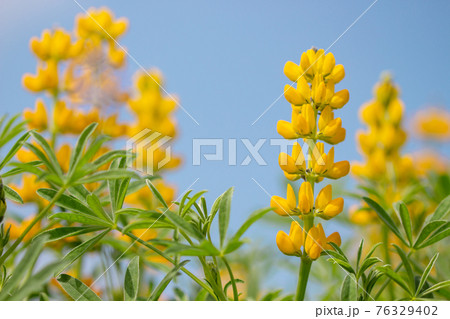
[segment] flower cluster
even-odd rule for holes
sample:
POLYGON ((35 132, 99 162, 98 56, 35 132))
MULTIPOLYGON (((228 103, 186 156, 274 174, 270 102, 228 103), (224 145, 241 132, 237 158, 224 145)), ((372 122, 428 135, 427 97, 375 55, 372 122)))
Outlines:
MULTIPOLYGON (((356 134, 360 152, 364 158, 364 162, 356 162, 352 164, 352 172, 355 176, 369 184, 378 184, 377 189, 382 190, 387 208, 402 198, 402 191, 414 176, 414 166, 412 156, 401 154, 402 148, 406 141, 407 134, 403 127, 403 120, 404 106, 399 97, 399 89, 393 82, 390 76, 385 75, 380 82, 374 87, 374 98, 362 106, 360 110, 360 119, 366 124, 367 129, 356 134)), ((377 220, 376 214, 364 204, 360 207, 351 209, 351 220, 358 224, 367 224, 377 220)))
MULTIPOLYGON (((50 145, 55 148, 56 157, 64 172, 68 172, 68 166, 72 152, 71 139, 82 132, 85 127, 94 122, 99 124, 94 135, 106 135, 112 138, 112 142, 101 147, 93 158, 97 158, 109 151, 114 140, 130 138, 145 129, 158 132, 163 136, 174 137, 177 131, 177 125, 173 117, 177 107, 177 99, 165 94, 163 78, 160 72, 153 70, 146 72, 136 72, 133 90, 122 87, 119 75, 126 63, 126 54, 123 48, 118 42, 128 28, 127 18, 116 18, 108 8, 91 9, 87 13, 76 16, 74 30, 70 32, 59 28, 43 31, 40 38, 35 37, 30 40, 30 48, 38 62, 36 74, 25 74, 23 78, 23 86, 33 93, 40 94, 33 108, 26 109, 23 116, 29 128, 40 132, 47 137, 50 145), (129 121, 121 121, 120 117, 127 117, 129 121)), ((35 194, 37 189, 50 186, 33 176, 24 174, 20 183, 11 185, 22 197, 24 202, 36 204, 41 207, 46 205, 46 201, 35 194)), ((126 199, 127 204, 132 204, 149 209, 154 209, 158 204, 148 188, 144 187, 128 195, 126 199)), ((168 203, 174 199, 175 187, 160 180, 155 185, 168 203)), ((34 153, 22 147, 17 154, 17 159, 22 162, 30 162, 38 160, 34 153)), ((143 158, 145 163, 152 163, 154 172, 161 170, 156 166, 166 153, 158 149, 153 153, 154 159, 143 158)), ((172 169, 178 167, 182 161, 179 157, 172 156, 171 161, 161 169, 172 169)), ((98 183, 85 185, 88 190, 92 191, 98 187, 98 183)), ((147 157, 147 152, 143 151, 139 156, 147 157)))
POLYGON ((325 54, 323 49, 317 50, 313 48, 302 54, 299 66, 293 62, 287 62, 284 68, 284 74, 297 85, 286 85, 284 92, 286 100, 291 103, 292 109, 291 121, 278 121, 277 130, 280 135, 287 139, 302 139, 308 147, 308 155, 304 154, 301 146, 298 142, 294 143, 291 155, 284 153, 279 154, 279 164, 286 178, 291 181, 303 179, 297 198, 293 187, 288 183, 287 190, 287 197, 272 196, 271 206, 276 213, 282 216, 298 216, 303 222, 303 229, 297 221, 293 221, 289 235, 281 231, 277 235, 276 241, 280 251, 287 255, 293 255, 312 260, 317 259, 323 250, 331 249, 330 242, 340 245, 340 235, 336 232, 327 237, 321 224, 314 225, 314 218, 318 217, 327 220, 333 218, 342 212, 344 203, 343 198, 332 198, 332 185, 327 185, 314 196, 314 184, 321 182, 324 178, 337 179, 348 174, 350 167, 348 161, 334 161, 334 146, 325 152, 325 144, 336 145, 344 140, 346 132, 342 125, 342 119, 335 116, 334 112, 344 106, 349 101, 349 93, 347 89, 335 91, 335 85, 341 81, 345 75, 344 66, 335 64, 335 59, 332 53, 325 54))

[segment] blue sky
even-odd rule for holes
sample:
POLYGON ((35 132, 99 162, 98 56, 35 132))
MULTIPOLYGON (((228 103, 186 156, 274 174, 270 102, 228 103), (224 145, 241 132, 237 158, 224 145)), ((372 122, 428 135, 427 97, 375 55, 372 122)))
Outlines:
MULTIPOLYGON (((168 91, 178 95, 184 108, 199 122, 198 126, 181 110, 176 113, 181 133, 173 149, 185 157, 185 165, 178 171, 169 175, 169 180, 177 184, 180 192, 198 178, 194 190, 208 189, 210 201, 231 186, 236 186, 232 219, 234 229, 252 210, 269 205, 269 198, 252 179, 256 180, 271 194, 284 195, 285 190, 277 163, 278 149, 265 143, 260 152, 268 166, 257 166, 254 161, 247 166, 228 166, 226 160, 221 162, 203 162, 201 166, 192 166, 192 138, 247 138, 254 144, 260 138, 277 138, 276 121, 290 118, 290 106, 282 96, 256 124, 252 124, 280 95, 287 80, 282 71, 287 60, 298 62, 302 52, 313 46, 326 49, 335 41, 331 49, 338 63, 344 64, 347 76, 338 86, 350 90, 350 102, 338 113, 347 131, 347 140, 336 147, 337 160, 354 160, 359 158, 355 143, 355 131, 362 126, 358 119, 358 107, 371 98, 372 88, 384 69, 392 72, 401 89, 408 116, 428 104, 450 105, 450 65, 448 61, 450 24, 450 1, 398 1, 378 0, 346 33, 342 34, 374 1, 367 1, 172 1, 93 1, 79 0, 84 8, 108 5, 118 17, 125 16, 130 20, 129 31, 121 42, 139 63, 146 67, 157 67, 164 73, 168 91)), ((34 106, 35 97, 21 88, 21 76, 26 72, 35 72, 35 60, 28 48, 28 40, 48 27, 57 26, 72 29, 74 16, 82 10, 71 0, 12 1, 2 1, 0 13, 0 112, 15 113, 26 107, 34 106)), ((277 230, 256 227, 254 232, 261 237, 274 238, 277 230)), ((139 67, 131 61, 123 78, 129 78, 139 67)), ((238 141, 238 163, 248 156, 242 144, 238 141)), ((409 143, 408 150, 417 146, 409 143)))

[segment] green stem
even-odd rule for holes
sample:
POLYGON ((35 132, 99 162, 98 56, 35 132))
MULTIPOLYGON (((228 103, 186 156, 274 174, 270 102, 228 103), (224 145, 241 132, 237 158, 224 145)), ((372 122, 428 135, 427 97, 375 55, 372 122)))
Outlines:
POLYGON ((299 277, 296 294, 295 300, 298 301, 303 301, 305 296, 306 289, 311 268, 312 264, 312 260, 309 257, 305 256, 307 257, 302 257, 301 260, 299 272, 299 277))
POLYGON ((0 264, 1 266, 8 257, 17 247, 34 226, 49 212, 52 207, 63 193, 65 192, 65 188, 63 186, 55 195, 49 203, 32 221, 22 233, 16 240, 0 258, 0 264))
MULTIPOLYGON (((164 252, 160 250, 136 236, 126 231, 125 235, 133 239, 146 247, 150 249, 167 260, 171 263, 175 265, 175 261, 164 253, 164 252)), ((201 280, 189 271, 184 267, 181 267, 180 270, 190 277, 192 279, 199 285, 207 291, 212 296, 218 298, 215 294, 208 285, 207 285, 201 280)), ((117 229, 118 231, 122 231, 122 230, 119 226, 117 229)))
POLYGON ((224 255, 224 257, 222 257, 222 260, 226 266, 227 269, 229 273, 230 279, 230 280, 232 284, 233 291, 234 301, 238 301, 239 300, 239 296, 235 280, 232 270, 227 260, 224 255))

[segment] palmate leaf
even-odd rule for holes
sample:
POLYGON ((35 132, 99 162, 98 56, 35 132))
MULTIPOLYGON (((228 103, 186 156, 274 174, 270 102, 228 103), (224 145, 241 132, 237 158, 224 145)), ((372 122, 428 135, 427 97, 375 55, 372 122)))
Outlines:
POLYGON ((111 217, 103 208, 102 204, 99 199, 95 194, 89 194, 86 198, 86 200, 89 206, 96 216, 100 218, 101 219, 106 220, 112 223, 113 223, 113 219, 111 217))
POLYGON ((139 289, 139 256, 135 256, 130 262, 126 270, 124 282, 124 301, 136 301, 139 289))
POLYGON ((101 301, 101 298, 92 290, 86 285, 78 279, 66 274, 62 274, 56 279, 61 285, 65 292, 76 301, 101 301))

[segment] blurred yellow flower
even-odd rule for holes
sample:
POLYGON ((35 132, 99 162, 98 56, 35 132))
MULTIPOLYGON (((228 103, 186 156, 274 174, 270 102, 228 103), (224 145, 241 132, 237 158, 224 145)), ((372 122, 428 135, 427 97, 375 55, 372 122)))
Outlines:
POLYGON ((34 129, 38 131, 42 131, 47 129, 48 125, 48 119, 46 107, 44 103, 41 99, 37 99, 35 107, 35 109, 33 110, 26 108, 23 113, 24 118, 27 122, 28 128, 30 129, 34 129))
POLYGON ((42 32, 41 39, 34 37, 30 40, 30 47, 33 52, 40 60, 45 61, 52 59, 57 61, 62 60, 73 58, 79 55, 83 47, 82 41, 72 42, 70 34, 62 29, 58 28, 54 30, 45 30, 42 32))
POLYGON ((450 112, 444 109, 430 107, 423 110, 417 113, 414 120, 414 128, 416 132, 419 136, 423 138, 444 141, 448 141, 450 138, 450 112))

